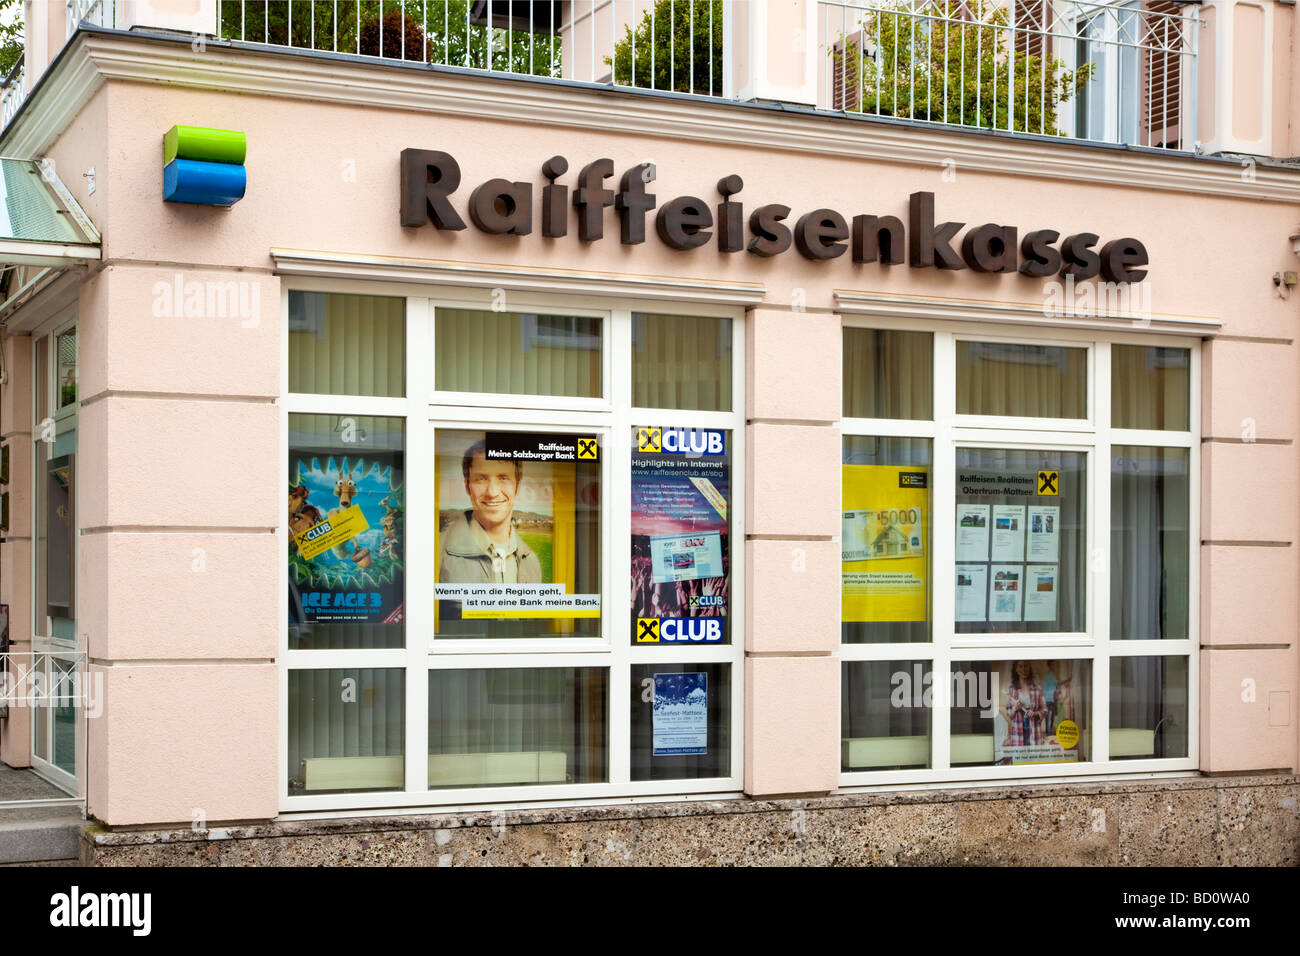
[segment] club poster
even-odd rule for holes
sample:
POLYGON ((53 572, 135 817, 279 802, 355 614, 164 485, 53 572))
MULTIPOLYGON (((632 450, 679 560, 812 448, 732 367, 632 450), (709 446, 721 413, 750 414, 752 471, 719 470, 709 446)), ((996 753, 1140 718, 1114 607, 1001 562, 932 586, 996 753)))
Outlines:
POLYGON ((291 456, 288 502, 291 537, 289 544, 290 580, 298 595, 291 603, 291 623, 397 623, 403 619, 404 501, 400 473, 383 460, 361 456, 291 456))
POLYGON ((718 641, 728 641, 730 500, 730 435, 723 431, 642 426, 634 431, 631 471, 631 609, 634 629, 638 619, 722 618, 718 641))
POLYGON ((842 465, 842 622, 898 622, 927 620, 927 579, 928 567, 926 525, 928 503, 927 470, 916 466, 851 465, 842 465))
POLYGON ((708 701, 706 672, 690 673, 654 673, 653 721, 653 756, 707 755, 708 701))
POLYGON ((994 717, 994 759, 996 764, 1020 764, 1074 762, 1088 758, 1083 753, 1087 741, 1080 729, 1085 726, 1087 702, 1085 668, 1091 666, 1089 661, 1055 660, 1022 661, 997 664, 998 709, 994 717))

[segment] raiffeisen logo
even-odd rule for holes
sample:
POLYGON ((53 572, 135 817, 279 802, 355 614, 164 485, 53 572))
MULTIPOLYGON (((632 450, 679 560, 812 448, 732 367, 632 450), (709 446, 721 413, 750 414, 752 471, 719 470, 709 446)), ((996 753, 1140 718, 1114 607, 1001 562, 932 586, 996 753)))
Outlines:
POLYGON ((639 453, 707 455, 720 456, 726 453, 725 433, 721 430, 659 427, 650 426, 638 428, 637 444, 639 453))
POLYGON ((151 931, 151 893, 82 893, 75 884, 68 893, 56 893, 51 898, 50 924, 54 927, 78 928, 83 927, 130 927, 134 936, 148 936, 151 931))
POLYGON ((638 618, 635 638, 638 643, 672 644, 699 643, 721 643, 723 638, 722 621, 717 618, 638 618))

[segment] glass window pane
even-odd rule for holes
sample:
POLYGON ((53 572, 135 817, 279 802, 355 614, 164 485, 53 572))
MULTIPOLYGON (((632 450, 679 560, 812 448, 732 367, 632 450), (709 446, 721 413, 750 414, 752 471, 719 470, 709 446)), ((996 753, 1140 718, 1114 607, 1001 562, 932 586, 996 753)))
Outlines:
POLYGON ((956 451, 955 631, 959 634, 1081 632, 1085 631, 1087 470, 1085 453, 959 447, 956 451))
POLYGON ((687 429, 659 424, 633 427, 631 536, 632 644, 647 647, 698 646, 730 643, 730 620, 735 610, 730 606, 731 433, 725 430, 687 429))
POLYGON ((1110 668, 1110 757, 1114 760, 1188 757, 1189 658, 1181 657, 1132 657, 1112 658, 1110 668))
POLYGON ((1062 419, 1087 419, 1086 393, 1087 349, 991 342, 960 341, 956 342, 957 386, 956 411, 961 414, 1062 419))
POLYGON ((951 765, 1000 765, 1091 761, 1089 726, 1092 660, 1010 660, 997 662, 953 662, 951 676, 951 765))
POLYGON ((301 393, 399 397, 405 395, 405 298, 293 291, 289 292, 289 391, 301 393))
POLYGON ((429 785, 431 789, 480 786, 507 786, 601 782, 607 779, 606 703, 608 691, 608 670, 601 668, 497 668, 466 670, 434 670, 429 673, 429 785))
POLYGON ((290 414, 288 513, 289 528, 289 647, 295 649, 395 648, 404 646, 404 494, 404 419, 387 417, 290 414))
POLYGON ((932 704, 932 667, 929 661, 904 660, 900 661, 851 661, 842 663, 842 771, 925 768, 930 766, 930 711, 932 704))
POLYGON ((61 410, 76 403, 78 375, 77 358, 77 332, 75 328, 57 335, 56 351, 57 408, 61 410))
POLYGON ((1186 349, 1139 346, 1113 345, 1112 350, 1112 426, 1120 428, 1188 431, 1190 427, 1190 351, 1186 349))
POLYGON ((631 666, 631 776, 633 780, 691 779, 728 776, 730 772, 731 734, 730 720, 731 704, 730 665, 722 663, 702 664, 652 664, 631 666))
POLYGON ((924 420, 933 418, 933 350, 932 333, 845 328, 843 339, 843 413, 845 417, 924 420))
POLYGON ((290 795, 377 790, 402 790, 404 785, 404 671, 399 668, 385 669, 343 669, 291 670, 288 674, 288 770, 290 795))
POLYGON ((53 658, 54 668, 52 674, 54 681, 51 690, 54 702, 54 758, 52 762, 59 768, 70 774, 75 774, 76 731, 77 723, 76 718, 79 683, 75 664, 53 658))
POLYGON ((632 317, 632 403, 634 407, 726 411, 732 410, 732 321, 726 318, 705 318, 658 314, 634 313, 632 317))
POLYGON ((846 436, 842 440, 842 642, 847 643, 910 643, 931 641, 930 611, 931 541, 932 514, 930 492, 931 440, 922 439, 846 436))
POLYGON ((443 391, 540 395, 560 397, 601 397, 602 322, 601 318, 440 308, 435 315, 435 380, 437 389, 443 391))
POLYGON ((1189 588, 1190 450, 1136 446, 1112 446, 1111 479, 1111 639, 1187 639, 1189 632, 1189 588))
POLYGON ((436 506, 440 517, 437 538, 436 637, 441 638, 496 638, 596 636, 600 635, 601 593, 600 513, 602 439, 593 434, 439 430, 436 437, 436 506))
POLYGON ((48 761, 52 759, 50 749, 50 712, 53 706, 53 696, 49 690, 52 674, 51 657, 38 655, 34 659, 34 674, 39 676, 41 683, 39 687, 33 687, 31 692, 34 703, 34 744, 36 756, 48 761))

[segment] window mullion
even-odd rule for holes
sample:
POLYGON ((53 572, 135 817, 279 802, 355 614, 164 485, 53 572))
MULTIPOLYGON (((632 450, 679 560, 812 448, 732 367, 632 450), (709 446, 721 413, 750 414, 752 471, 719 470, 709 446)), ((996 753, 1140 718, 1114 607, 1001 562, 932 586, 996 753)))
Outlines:
POLYGON ((1095 382, 1093 401, 1096 431, 1095 460, 1089 474, 1094 486, 1091 498, 1093 514, 1088 522, 1090 539, 1089 558, 1091 594, 1088 629, 1094 640, 1093 693, 1091 724, 1094 732, 1090 757, 1098 766, 1110 760, 1109 721, 1110 690, 1109 685, 1110 599, 1111 564, 1113 557, 1111 544, 1112 402, 1112 350, 1109 341, 1101 341, 1094 346, 1095 382))
POLYGON ((605 364, 609 374, 605 395, 612 400, 613 411, 611 429, 606 444, 605 479, 610 490, 602 524, 606 537, 603 582, 603 634, 609 642, 608 734, 609 783, 624 784, 631 782, 631 661, 628 604, 629 577, 626 571, 631 538, 631 429, 635 423, 631 420, 631 311, 615 308, 610 314, 609 357, 605 364))
POLYGON ((932 747, 931 768, 937 771, 948 770, 950 766, 951 714, 951 680, 954 628, 955 523, 952 519, 956 490, 954 422, 956 403, 956 344, 952 333, 936 332, 934 336, 934 423, 932 515, 932 596, 933 702, 931 728, 932 747))
POLYGON ((421 544, 433 541, 437 518, 432 495, 424 493, 427 478, 435 473, 434 437, 425 393, 421 393, 422 383, 430 381, 432 345, 432 305, 427 298, 407 299, 406 345, 407 387, 407 414, 405 422, 406 478, 404 551, 406 592, 404 601, 406 652, 405 791, 422 792, 428 790, 428 717, 429 655, 434 613, 431 589, 418 583, 434 580, 434 562, 432 549, 421 544), (420 489, 420 493, 410 494, 412 488, 420 489))

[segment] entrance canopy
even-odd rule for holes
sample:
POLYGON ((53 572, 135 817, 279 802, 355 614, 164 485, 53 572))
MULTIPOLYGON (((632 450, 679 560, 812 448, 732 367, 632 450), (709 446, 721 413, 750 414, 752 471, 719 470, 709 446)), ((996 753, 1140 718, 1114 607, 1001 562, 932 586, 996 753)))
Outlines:
POLYGON ((21 298, 27 298, 67 269, 83 266, 101 258, 100 233, 55 174, 53 164, 46 160, 40 161, 0 158, 0 312, 5 312, 21 298))

